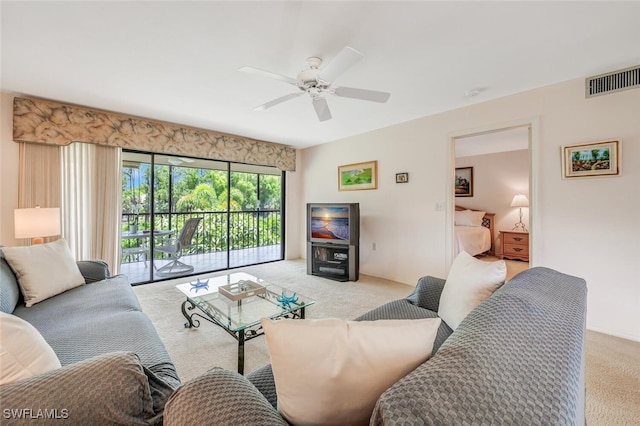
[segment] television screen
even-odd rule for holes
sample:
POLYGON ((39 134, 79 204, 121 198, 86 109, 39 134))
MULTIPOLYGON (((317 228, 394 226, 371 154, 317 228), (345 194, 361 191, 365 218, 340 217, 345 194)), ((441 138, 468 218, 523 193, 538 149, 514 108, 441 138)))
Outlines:
POLYGON ((332 240, 349 241, 350 237, 349 206, 310 206, 311 238, 315 240, 332 240))

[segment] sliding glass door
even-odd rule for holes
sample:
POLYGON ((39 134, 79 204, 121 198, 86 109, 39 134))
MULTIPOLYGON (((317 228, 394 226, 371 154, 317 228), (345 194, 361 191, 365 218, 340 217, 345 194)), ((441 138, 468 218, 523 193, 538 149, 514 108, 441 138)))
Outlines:
POLYGON ((123 214, 121 271, 129 276, 131 282, 140 283, 284 259, 282 208, 283 202, 283 173, 275 168, 146 153, 123 152, 123 214))
POLYGON ((259 167, 237 164, 231 164, 230 180, 229 245, 229 267, 236 267, 283 258, 281 197, 282 189, 282 173, 275 174, 272 168, 259 167))

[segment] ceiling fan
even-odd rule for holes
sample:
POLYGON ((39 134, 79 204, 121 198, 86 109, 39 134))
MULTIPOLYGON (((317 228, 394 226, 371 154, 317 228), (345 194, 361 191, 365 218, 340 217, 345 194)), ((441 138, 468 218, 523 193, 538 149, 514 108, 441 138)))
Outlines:
POLYGON ((353 48, 346 45, 334 59, 321 69, 322 59, 317 57, 311 57, 306 60, 310 69, 304 69, 294 78, 252 67, 246 66, 239 69, 239 71, 271 78, 282 81, 297 87, 299 91, 277 98, 258 106, 253 109, 259 111, 264 110, 307 93, 311 96, 312 103, 319 120, 323 122, 332 118, 326 99, 323 95, 329 93, 336 96, 383 103, 389 99, 391 93, 349 87, 337 86, 333 84, 338 77, 365 55, 353 48))

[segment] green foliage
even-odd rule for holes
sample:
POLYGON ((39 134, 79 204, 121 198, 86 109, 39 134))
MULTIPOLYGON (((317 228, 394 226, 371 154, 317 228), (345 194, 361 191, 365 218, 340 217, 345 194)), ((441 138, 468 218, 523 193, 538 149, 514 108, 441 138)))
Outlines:
MULTIPOLYGON (((169 167, 165 166, 156 166, 154 173, 154 196, 155 212, 164 212, 169 211, 170 200, 169 199, 169 182, 170 176, 169 171, 169 167)), ((147 166, 146 175, 146 181, 151 181, 151 168, 147 166)))
POLYGON ((232 211, 253 210, 257 208, 257 174, 244 173, 238 172, 231 172, 231 199, 236 202, 230 205, 232 211))
MULTIPOLYGON (((229 186, 227 170, 201 169, 188 167, 157 165, 154 171, 154 229, 172 229, 179 232, 188 217, 203 217, 203 221, 195 235, 196 246, 195 251, 201 253, 248 248, 281 243, 281 176, 261 175, 243 172, 230 172, 231 181, 229 186)), ((126 213, 136 213, 136 206, 142 206, 138 209, 140 230, 149 230, 151 166, 143 163, 138 169, 123 168, 123 212, 125 216, 122 229, 127 231, 132 216, 126 213)), ((139 243, 137 239, 123 240, 123 248, 139 243)))
POLYGON ((216 209, 217 201, 216 195, 214 189, 209 185, 205 183, 199 183, 192 191, 182 196, 176 204, 176 210, 181 212, 202 211, 211 211, 216 209))
POLYGON ((266 175, 261 175, 259 188, 260 198, 260 208, 267 210, 279 210, 281 206, 281 184, 282 180, 280 176, 266 175))

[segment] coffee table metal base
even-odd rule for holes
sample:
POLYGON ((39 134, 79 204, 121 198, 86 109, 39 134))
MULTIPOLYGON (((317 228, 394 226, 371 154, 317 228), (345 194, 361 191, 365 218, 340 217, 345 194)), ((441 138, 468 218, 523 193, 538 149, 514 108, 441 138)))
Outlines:
MULTIPOLYGON (((196 317, 200 318, 219 326, 238 341, 238 365, 237 370, 239 374, 244 374, 244 346, 245 342, 259 336, 265 334, 260 324, 251 327, 247 327, 236 331, 229 328, 216 319, 198 312, 193 312, 197 307, 192 301, 187 298, 182 305, 182 312, 187 321, 184 325, 185 328, 199 328, 200 322, 196 317)), ((297 309, 272 318, 305 319, 305 305, 297 309)))

